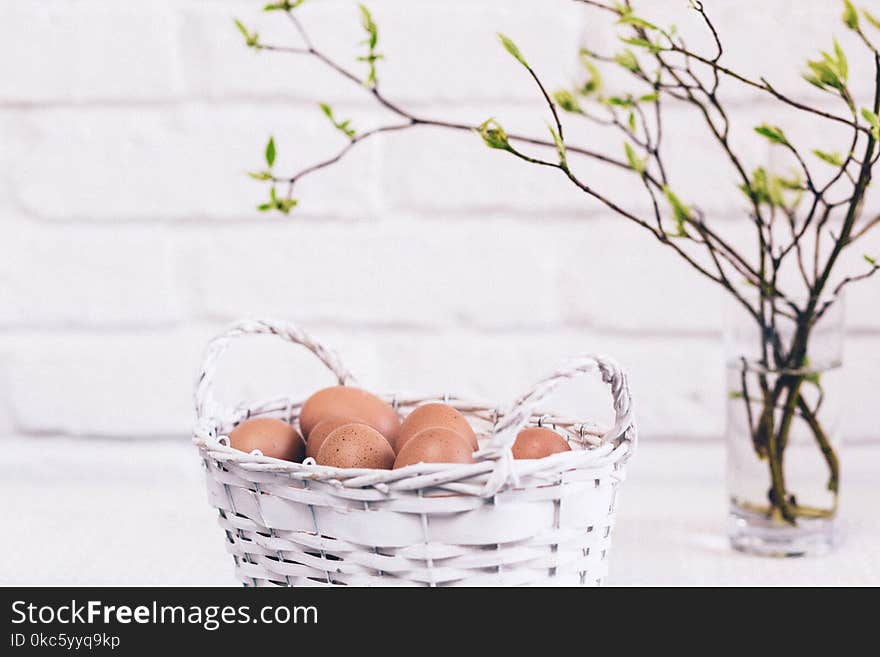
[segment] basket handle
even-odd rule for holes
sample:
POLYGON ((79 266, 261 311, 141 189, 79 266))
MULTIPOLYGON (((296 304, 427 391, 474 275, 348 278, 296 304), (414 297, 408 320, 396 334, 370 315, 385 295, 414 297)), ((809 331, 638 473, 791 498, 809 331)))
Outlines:
POLYGON ((637 437, 632 410, 632 401, 626 374, 615 361, 609 358, 595 355, 587 355, 575 359, 543 379, 518 398, 496 423, 495 434, 486 449, 481 451, 486 455, 493 455, 498 457, 491 488, 500 487, 510 476, 512 469, 512 447, 520 430, 525 426, 542 400, 562 383, 596 371, 611 389, 615 418, 613 427, 603 435, 602 441, 618 443, 628 442, 630 454, 634 449, 637 437))
POLYGON ((210 341, 205 350, 199 372, 195 382, 194 399, 197 419, 202 420, 217 414, 218 408, 213 395, 214 381, 219 360, 234 338, 251 335, 272 335, 291 343, 301 345, 313 353, 335 376, 341 385, 353 383, 355 379, 334 352, 313 339, 306 333, 293 324, 278 320, 263 319, 259 320, 244 320, 233 325, 210 341))

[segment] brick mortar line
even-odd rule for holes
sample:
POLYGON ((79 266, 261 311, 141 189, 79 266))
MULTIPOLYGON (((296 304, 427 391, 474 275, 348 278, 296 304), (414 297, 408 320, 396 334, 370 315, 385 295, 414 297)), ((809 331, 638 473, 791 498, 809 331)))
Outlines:
MULTIPOLYGON (((588 333, 592 337, 617 337, 635 341, 681 340, 698 340, 704 342, 720 342, 721 332, 696 329, 670 330, 659 328, 642 329, 573 323, 548 324, 529 326, 503 326, 497 327, 468 324, 443 324, 439 326, 424 324, 378 323, 355 321, 314 320, 303 322, 311 332, 326 331, 361 331, 377 336, 411 335, 418 336, 485 338, 498 337, 538 337, 552 335, 572 335, 588 333)), ((204 314, 178 321, 162 322, 150 327, 139 324, 54 325, 50 324, 0 324, 0 338, 11 341, 21 339, 56 339, 61 336, 77 339, 92 337, 115 337, 148 338, 166 337, 191 331, 217 331, 219 325, 232 323, 238 316, 215 316, 204 314)), ((880 328, 857 327, 846 331, 847 338, 880 338, 880 328)))
MULTIPOLYGON (((62 109, 116 109, 177 108, 192 104, 204 104, 219 107, 249 105, 271 106, 292 104, 311 109, 317 107, 317 101, 306 96, 261 92, 244 94, 160 96, 156 98, 131 98, 119 97, 83 99, 11 100, 0 98, 0 111, 52 111, 62 109)), ((424 110, 451 105, 458 111, 465 111, 469 109, 486 109, 486 103, 503 103, 507 106, 519 109, 544 109, 539 98, 527 100, 521 97, 493 96, 481 97, 477 102, 471 97, 439 97, 435 100, 408 97, 404 94, 396 95, 392 90, 391 94, 397 102, 407 104, 409 109, 424 110)), ((778 108, 778 104, 764 94, 756 94, 752 96, 735 97, 725 101, 727 107, 735 111, 742 108, 744 114, 752 114, 756 108, 778 108)), ((345 108, 377 108, 375 102, 368 98, 351 100, 339 95, 334 102, 345 108)), ((796 101, 813 103, 818 107, 835 108, 834 104, 816 103, 816 99, 808 96, 791 96, 796 101)), ((684 104, 667 105, 667 112, 679 107, 686 108, 684 104)))

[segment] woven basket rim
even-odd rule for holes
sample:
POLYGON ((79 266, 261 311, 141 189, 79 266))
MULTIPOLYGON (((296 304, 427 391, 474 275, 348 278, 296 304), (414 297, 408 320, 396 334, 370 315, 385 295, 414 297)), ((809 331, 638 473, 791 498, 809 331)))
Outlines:
MULTIPOLYGON (((504 412, 499 405, 472 401, 455 395, 414 396, 397 393, 383 395, 397 409, 443 399, 471 415, 491 424, 492 430, 475 454, 476 462, 463 464, 416 464, 394 470, 338 468, 318 465, 311 462, 297 463, 236 450, 221 442, 229 428, 248 418, 263 416, 279 416, 293 423, 304 401, 284 397, 239 406, 225 413, 212 401, 211 390, 217 362, 233 338, 248 335, 272 335, 309 349, 336 375, 340 385, 357 384, 335 354, 292 324, 270 320, 239 322, 209 343, 203 365, 195 382, 196 422, 193 441, 210 457, 255 472, 270 473, 307 481, 320 481, 346 487, 369 486, 385 490, 414 490, 462 482, 472 482, 478 478, 487 478, 479 494, 488 498, 509 484, 518 485, 522 477, 541 479, 560 477, 567 471, 622 463, 631 455, 636 436, 626 375, 613 360, 599 356, 587 355, 576 358, 538 382, 517 399, 504 412), (594 433, 598 428, 594 422, 568 420, 539 408, 541 401, 561 383, 591 373, 597 373, 612 390, 616 424, 599 438, 577 443, 585 447, 539 459, 515 461, 511 449, 517 433, 530 424, 540 426, 545 419, 555 419, 554 425, 579 426, 580 437, 585 438, 584 427, 589 426, 594 433)), ((569 441, 574 435, 568 430, 569 441)))

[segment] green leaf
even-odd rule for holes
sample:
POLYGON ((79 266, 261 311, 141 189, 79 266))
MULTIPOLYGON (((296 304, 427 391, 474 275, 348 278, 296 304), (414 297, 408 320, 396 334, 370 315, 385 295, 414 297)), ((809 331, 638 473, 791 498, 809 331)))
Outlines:
POLYGON ((817 149, 812 151, 815 156, 827 163, 837 167, 843 166, 843 162, 844 162, 842 154, 836 151, 829 153, 817 149))
POLYGON ((601 89, 602 85, 602 80, 600 72, 590 58, 590 54, 584 50, 580 50, 580 60, 589 75, 588 79, 582 86, 580 91, 582 95, 587 96, 601 89))
POLYGON ((567 90, 562 89, 554 92, 552 97, 554 101, 563 111, 579 114, 583 114, 583 110, 574 94, 567 90))
POLYGON ((296 199, 289 198, 285 198, 276 200, 275 208, 284 214, 289 214, 291 209, 297 206, 298 202, 296 199))
POLYGON ((513 41, 502 33, 498 33, 498 37, 501 43, 508 53, 528 69, 530 67, 513 41))
POLYGON ((767 124, 762 124, 754 128, 755 132, 764 137, 773 143, 784 145, 790 145, 781 128, 775 126, 771 126, 767 124))
POLYGON ((378 41, 378 28, 368 8, 362 4, 358 5, 360 13, 362 27, 368 34, 367 44, 371 50, 376 48, 378 41))
POLYGON ((276 149, 274 137, 270 137, 265 150, 265 159, 270 169, 274 164, 276 156, 276 149))
POLYGON ((861 113, 862 117, 870 124, 872 134, 875 140, 880 140, 880 119, 876 113, 867 108, 862 108, 861 113))
POLYGON ((689 208, 685 205, 680 200, 669 187, 664 185, 663 188, 664 193, 673 211, 677 227, 677 231, 676 236, 683 237, 688 236, 685 226, 687 222, 691 220, 691 213, 689 208))
POLYGON ((634 112, 630 111, 627 118, 627 124, 631 132, 636 132, 636 120, 634 112))
POLYGON ((617 22, 617 24, 629 25, 648 30, 658 30, 657 26, 643 19, 636 16, 629 12, 626 12, 617 22))
POLYGON ((871 13, 867 10, 863 10, 862 12, 867 21, 875 28, 880 29, 880 19, 871 13))
POLYGON ((766 204, 772 204, 772 199, 770 190, 769 177, 764 167, 758 167, 752 173, 750 185, 739 185, 739 187, 750 200, 759 205, 766 204))
POLYGON ((350 120, 338 121, 334 116, 332 108, 326 103, 321 102, 319 105, 324 114, 325 114, 335 128, 347 136, 348 138, 352 139, 356 136, 356 132, 350 125, 350 120))
POLYGON ((257 210, 263 212, 269 211, 270 210, 274 208, 273 204, 269 203, 264 203, 257 206, 257 210))
POLYGON ((605 103, 612 106, 625 107, 631 107, 635 105, 634 100, 630 97, 626 97, 612 96, 605 99, 605 103))
POLYGON ((844 86, 837 72, 833 70, 827 61, 808 61, 808 66, 819 83, 819 88, 830 87, 837 89, 843 89, 844 86))
POLYGON ((632 169, 640 174, 644 175, 646 168, 646 160, 638 157, 632 145, 628 142, 624 142, 624 148, 626 157, 629 164, 632 169))
POLYGON ((491 118, 480 125, 477 129, 478 134, 482 137, 485 144, 490 148, 514 152, 514 149, 510 146, 507 135, 501 125, 495 119, 491 118))
POLYGON ((567 168, 567 155, 566 148, 562 139, 558 132, 553 126, 548 124, 548 128, 552 136, 554 143, 555 143, 560 164, 565 168, 567 168))
POLYGON ((791 190, 801 190, 803 187, 803 180, 798 173, 794 173, 788 178, 780 176, 776 176, 776 178, 784 189, 791 190))
POLYGON ((822 90, 825 90, 825 86, 823 84, 816 76, 806 73, 802 75, 803 79, 810 83, 812 85, 822 90))
POLYGON ((783 182, 781 178, 777 176, 771 176, 768 181, 767 188, 771 205, 778 207, 786 207, 786 204, 783 189, 783 182))
POLYGON ((272 179, 272 173, 268 171, 259 171, 255 172, 246 172, 252 178, 259 181, 264 181, 272 179))
POLYGON ((862 255, 866 261, 873 266, 876 267, 880 266, 877 259, 866 254, 862 255))
POLYGON ((653 54, 659 53, 662 49, 661 47, 645 39, 637 37, 626 38, 624 37, 619 37, 622 42, 634 46, 644 48, 653 54))
POLYGON ((356 57, 357 61, 368 63, 369 67, 368 75, 363 84, 368 87, 374 86, 377 80, 377 75, 376 62, 385 56, 372 52, 367 55, 356 57))
POLYGON ((258 36, 257 32, 250 33, 240 20, 234 18, 234 23, 242 35, 244 36, 246 45, 249 47, 256 47, 259 45, 258 36))
POLYGON ((843 0, 844 8, 844 12, 842 18, 844 23, 852 30, 857 30, 859 25, 859 20, 858 13, 850 0, 843 0))
POLYGON ((365 86, 370 87, 375 85, 377 81, 377 75, 376 62, 384 57, 375 51, 378 41, 378 28, 368 8, 362 4, 358 5, 360 14, 362 27, 367 33, 367 39, 362 43, 368 45, 368 52, 366 55, 357 57, 357 61, 366 62, 369 68, 367 77, 364 82, 365 86))
POLYGON ((651 93, 643 95, 639 98, 639 102, 650 103, 657 102, 659 98, 659 94, 656 92, 651 93))
POLYGON ((268 12, 281 10, 290 11, 301 5, 306 0, 286 0, 281 2, 271 3, 264 6, 263 11, 268 12))
POLYGON ((638 73, 641 69, 638 59, 634 53, 628 49, 614 55, 614 61, 620 66, 633 73, 638 73))
POLYGON ((752 173, 750 185, 743 184, 738 186, 749 200, 759 205, 768 205, 772 207, 793 208, 797 206, 802 198, 803 180, 796 174, 789 178, 769 174, 764 167, 758 167, 752 173), (796 192, 793 196, 786 197, 786 192, 796 192))
POLYGON ((846 56, 844 52, 840 46, 838 41, 835 38, 833 44, 834 45, 835 57, 837 65, 837 69, 840 76, 845 82, 848 78, 848 64, 846 56))

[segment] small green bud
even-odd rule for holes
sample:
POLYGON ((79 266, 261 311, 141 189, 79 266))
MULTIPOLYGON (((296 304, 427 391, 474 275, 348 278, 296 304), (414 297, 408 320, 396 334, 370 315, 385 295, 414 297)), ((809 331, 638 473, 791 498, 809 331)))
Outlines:
POLYGON ((764 137, 773 143, 783 145, 790 145, 781 128, 775 126, 771 126, 767 124, 762 124, 754 128, 755 132, 764 137))
POLYGON ((664 193, 673 211, 677 227, 677 234, 674 236, 683 237, 687 237, 686 223, 691 221, 691 211, 677 196, 669 187, 664 185, 663 188, 664 193))
POLYGON ((500 124, 494 119, 490 118, 480 125, 477 130, 486 145, 491 148, 514 152, 510 144, 506 133, 500 124))
POLYGON ((564 168, 567 168, 567 151, 561 136, 553 126, 548 124, 548 128, 551 134, 556 147, 560 165, 564 168))
POLYGON ((600 71, 592 61, 590 53, 582 49, 579 54, 581 62, 589 75, 588 79, 581 87, 580 92, 582 95, 587 96, 600 90, 602 86, 602 81, 600 71))
POLYGON ((842 155, 836 151, 829 153, 817 149, 812 151, 815 156, 827 163, 837 167, 843 166, 844 161, 842 155))
POLYGON ((522 55, 519 49, 513 41, 502 33, 498 33, 498 37, 501 43, 508 53, 521 63, 524 67, 529 68, 528 64, 522 55))
POLYGON ((835 57, 831 58, 826 55, 826 61, 833 61, 836 65, 840 76, 845 82, 848 78, 848 64, 846 56, 844 52, 840 46, 838 41, 834 38, 833 45, 834 45, 835 57))
POLYGON ((361 23, 363 28, 368 34, 367 44, 371 50, 377 46, 378 40, 378 28, 368 8, 362 4, 358 4, 361 18, 361 23))
POLYGON ((291 209, 292 209, 298 205, 297 199, 287 198, 276 200, 275 208, 284 214, 289 214, 291 209))
POLYGON ((870 124, 872 134, 875 140, 880 141, 880 119, 876 113, 867 108, 862 108, 861 113, 862 117, 870 124))
POLYGON ((626 157, 629 164, 632 169, 642 175, 645 173, 646 167, 646 160, 638 157, 632 145, 628 142, 624 142, 624 148, 626 157))
POLYGON ((808 72, 803 74, 804 79, 813 85, 825 91, 832 89, 843 91, 848 77, 848 64, 845 54, 835 40, 834 47, 834 56, 825 51, 821 51, 821 60, 807 60, 808 72))
POLYGON ((633 73, 638 73, 641 69, 638 59, 634 53, 628 49, 614 55, 614 61, 620 66, 633 73))
POLYGON ((563 110, 570 113, 583 114, 583 110, 574 94, 567 90, 558 90, 553 93, 553 99, 558 106, 563 110))
POLYGON ((255 48, 259 46, 258 34, 256 32, 250 33, 240 20, 234 18, 234 23, 240 32, 244 37, 247 46, 255 48))
POLYGON ((845 25, 853 30, 858 30, 859 26, 859 18, 858 13, 850 0, 843 0, 844 10, 842 18, 845 25))

